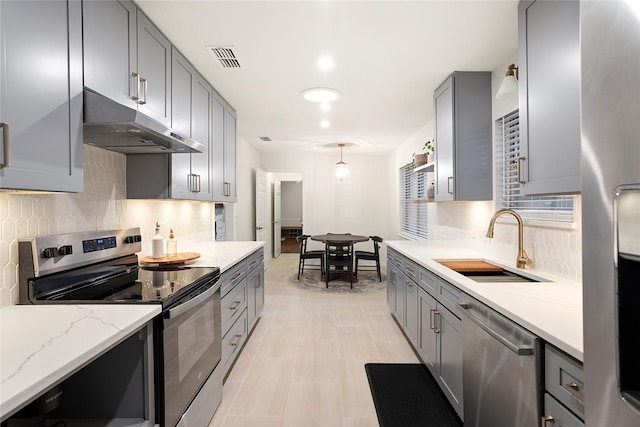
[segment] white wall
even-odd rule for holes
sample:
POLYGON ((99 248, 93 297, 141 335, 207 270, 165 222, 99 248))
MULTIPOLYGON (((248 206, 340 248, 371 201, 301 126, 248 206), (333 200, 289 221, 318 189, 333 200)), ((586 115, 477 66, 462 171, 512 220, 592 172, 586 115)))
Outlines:
MULTIPOLYGON (((334 174, 334 166, 339 157, 339 150, 327 150, 327 152, 263 153, 261 160, 262 169, 268 172, 299 170, 303 175, 303 210, 304 232, 308 234, 323 234, 329 232, 346 232, 365 235, 379 235, 387 240, 395 228, 395 224, 390 224, 388 213, 391 200, 389 169, 386 155, 368 155, 352 153, 346 148, 343 153, 343 158, 352 171, 348 181, 338 182, 334 174)), ((371 242, 358 244, 363 248, 368 248, 371 242)), ((310 246, 321 248, 320 243, 314 242, 310 246)))

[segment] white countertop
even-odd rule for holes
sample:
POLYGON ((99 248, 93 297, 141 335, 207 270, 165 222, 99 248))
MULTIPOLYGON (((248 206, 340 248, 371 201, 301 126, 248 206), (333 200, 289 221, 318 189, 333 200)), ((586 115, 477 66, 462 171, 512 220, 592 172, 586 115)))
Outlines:
POLYGON ((103 305, 17 305, 3 308, 0 312, 0 413, 3 419, 27 404, 34 398, 66 378, 133 333, 162 311, 160 305, 134 304, 105 304, 103 305))
POLYGON ((428 269, 453 285, 501 313, 545 340, 582 362, 583 356, 582 283, 539 271, 515 269, 515 265, 509 265, 486 256, 481 253, 464 248, 460 242, 428 240, 419 242, 413 241, 386 241, 387 245, 428 269), (539 282, 495 283, 484 283, 476 282, 438 263, 434 259, 442 260, 471 259, 484 260, 531 277, 546 280, 539 282))
POLYGON ((263 248, 265 242, 259 241, 216 241, 212 242, 202 243, 190 246, 185 251, 201 253, 201 257, 197 259, 192 263, 189 263, 190 266, 219 267, 222 273, 229 269, 238 262, 245 258, 258 248, 263 248))

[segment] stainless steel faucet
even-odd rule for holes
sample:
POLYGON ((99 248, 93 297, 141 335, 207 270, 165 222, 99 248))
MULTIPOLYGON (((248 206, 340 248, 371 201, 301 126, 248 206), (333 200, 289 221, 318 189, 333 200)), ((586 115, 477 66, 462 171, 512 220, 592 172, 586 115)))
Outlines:
POLYGON ((513 215, 516 219, 518 223, 518 254, 516 262, 516 267, 524 269, 526 265, 531 265, 532 261, 527 255, 523 247, 523 221, 520 215, 514 211, 510 209, 502 209, 497 211, 496 211, 491 219, 486 235, 489 239, 494 237, 494 228, 496 219, 500 216, 504 214, 509 214, 513 215))

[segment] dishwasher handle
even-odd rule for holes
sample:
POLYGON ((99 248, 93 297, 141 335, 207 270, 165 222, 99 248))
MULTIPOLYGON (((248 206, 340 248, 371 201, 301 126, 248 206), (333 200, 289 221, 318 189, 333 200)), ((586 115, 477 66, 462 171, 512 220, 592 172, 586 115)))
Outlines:
POLYGON ((470 304, 464 303, 457 304, 462 310, 466 317, 491 336, 497 340, 513 352, 521 356, 534 355, 534 347, 530 345, 515 343, 500 334, 475 316, 468 310, 471 306, 470 304))

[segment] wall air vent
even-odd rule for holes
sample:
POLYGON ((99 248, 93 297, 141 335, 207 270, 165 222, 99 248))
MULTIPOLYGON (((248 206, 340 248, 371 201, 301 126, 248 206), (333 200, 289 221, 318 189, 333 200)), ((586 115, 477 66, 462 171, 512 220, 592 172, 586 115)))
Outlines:
POLYGON ((241 66, 236 53, 233 46, 207 46, 207 49, 212 56, 217 59, 219 63, 222 68, 241 68, 241 66))
POLYGON ((273 140, 269 137, 267 136, 262 136, 260 138, 262 141, 269 142, 273 140))

